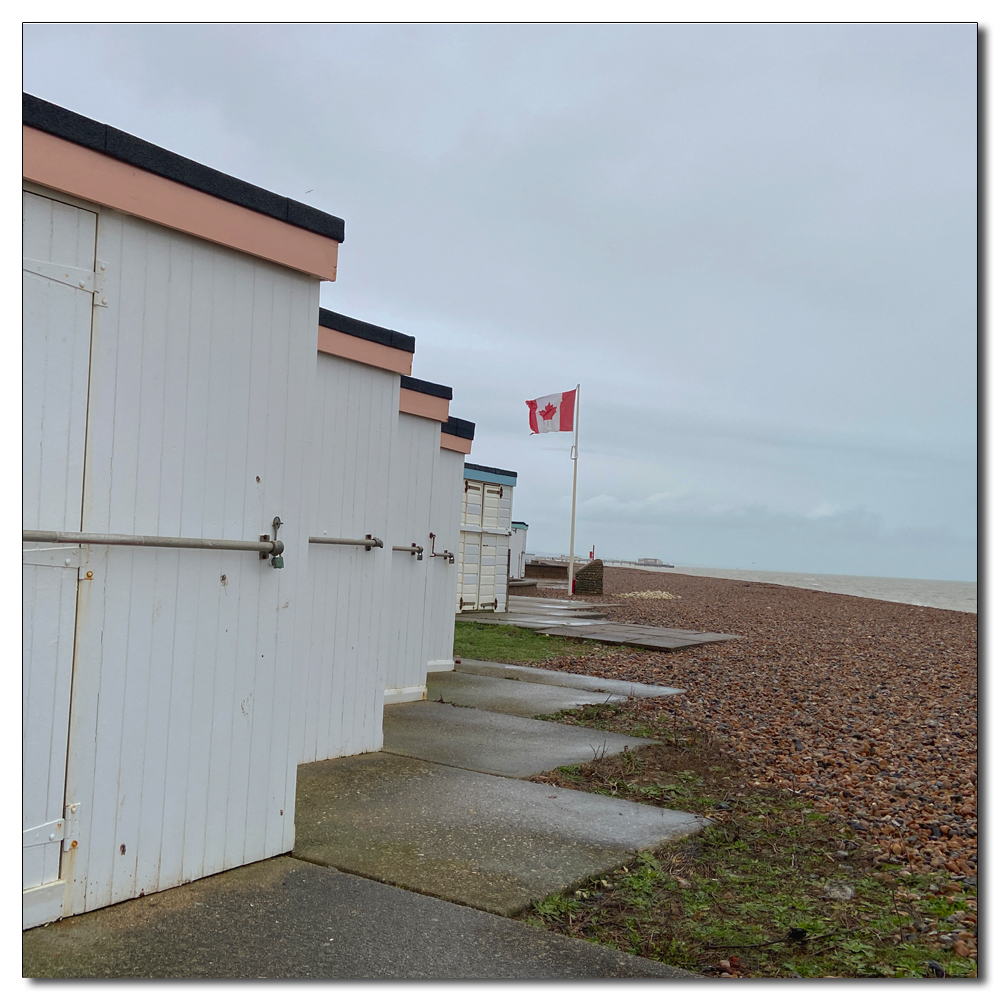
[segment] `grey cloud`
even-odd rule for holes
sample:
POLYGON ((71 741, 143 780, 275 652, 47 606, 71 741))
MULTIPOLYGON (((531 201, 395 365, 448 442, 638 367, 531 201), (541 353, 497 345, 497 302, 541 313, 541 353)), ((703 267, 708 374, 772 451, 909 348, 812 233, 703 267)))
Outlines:
MULTIPOLYGON (((583 384, 581 510, 604 495, 624 506, 654 496, 684 497, 692 508, 774 512, 688 526, 689 561, 817 571, 834 561, 844 573, 931 576, 976 573, 976 30, 973 24, 705 25, 26 26, 25 89, 347 219, 337 283, 322 290, 322 304, 417 336, 416 375, 455 386, 454 413, 478 422, 474 460, 519 469, 518 515, 533 523, 528 543, 540 550, 566 548, 569 476, 566 440, 527 440, 523 399, 583 384), (818 508, 837 511, 833 522, 806 516, 818 508), (851 510, 881 520, 873 534, 851 510)), ((587 527, 605 546, 635 550, 643 537, 621 508, 608 508, 587 527)))

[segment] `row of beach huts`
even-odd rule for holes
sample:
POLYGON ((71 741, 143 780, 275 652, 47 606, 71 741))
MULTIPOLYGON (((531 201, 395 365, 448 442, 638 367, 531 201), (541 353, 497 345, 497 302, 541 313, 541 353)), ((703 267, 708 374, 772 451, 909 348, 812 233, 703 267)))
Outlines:
POLYGON ((40 99, 23 96, 23 644, 23 925, 29 927, 163 889, 292 850, 297 765, 381 749, 383 704, 425 697, 427 670, 452 669, 455 610, 505 609, 507 577, 523 575, 523 527, 510 526, 514 472, 468 464, 475 424, 450 414, 451 388, 411 377, 414 338, 319 307, 320 282, 335 280, 344 221, 249 184, 40 99))

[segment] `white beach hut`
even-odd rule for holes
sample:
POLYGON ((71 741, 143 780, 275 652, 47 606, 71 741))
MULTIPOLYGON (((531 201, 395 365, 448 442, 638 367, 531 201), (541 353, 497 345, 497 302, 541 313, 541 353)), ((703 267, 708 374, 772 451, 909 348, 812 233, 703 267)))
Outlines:
MULTIPOLYGON (((315 471, 310 519, 309 599, 311 614, 302 763, 382 749, 382 700, 387 681, 391 629, 397 618, 390 601, 394 560, 402 573, 410 568, 405 557, 393 559, 392 545, 400 528, 390 470, 392 457, 399 454, 400 381, 411 369, 415 343, 412 337, 324 309, 320 311, 317 382, 312 419, 311 463, 315 471)), ((419 480, 412 493, 429 492, 430 483, 419 480)), ((402 472, 407 485, 412 471, 406 466, 402 472)), ((428 424, 439 435, 440 421, 428 424)))
POLYGON ((502 612, 507 611, 507 587, 513 492, 518 474, 512 471, 466 463, 464 467, 464 483, 456 602, 458 612, 486 610, 502 612))
POLYGON ((449 422, 450 387, 403 376, 401 380, 398 425, 391 466, 391 510, 392 560, 388 668, 385 704, 424 699, 428 669, 453 669, 454 619, 452 601, 457 575, 455 560, 462 489, 462 462, 470 447, 475 426, 463 420, 460 427, 468 436, 451 433, 459 428, 459 421, 449 422))
POLYGON ((343 221, 212 170, 95 121, 25 95, 23 140, 24 438, 23 881, 25 927, 114 903, 288 851, 292 848, 296 768, 302 745, 299 663, 305 660, 302 608, 310 533, 335 526, 317 512, 309 491, 320 280, 334 280, 343 221))
POLYGON ((524 579, 525 574, 526 550, 526 539, 529 525, 525 522, 512 520, 509 547, 509 567, 508 578, 514 580, 524 579))
POLYGON ((441 571, 430 578, 426 638, 427 669, 431 671, 454 670, 455 607, 454 602, 460 567, 458 553, 461 540, 460 531, 464 490, 464 458, 471 452, 475 429, 474 422, 451 416, 448 422, 442 426, 441 443, 436 455, 432 491, 432 523, 440 526, 435 539, 438 553, 448 553, 448 558, 441 560, 441 571))

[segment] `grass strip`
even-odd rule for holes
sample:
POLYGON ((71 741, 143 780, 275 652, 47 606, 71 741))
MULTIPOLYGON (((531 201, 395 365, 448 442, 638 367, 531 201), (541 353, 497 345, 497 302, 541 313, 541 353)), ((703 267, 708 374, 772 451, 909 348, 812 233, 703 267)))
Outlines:
POLYGON ((661 701, 585 707, 544 718, 660 740, 659 744, 536 776, 536 781, 709 816, 714 823, 699 834, 639 857, 576 891, 550 896, 521 917, 528 923, 710 976, 769 978, 906 978, 977 977, 976 887, 938 875, 916 874, 899 865, 876 864, 873 848, 856 840, 852 827, 832 821, 789 791, 756 788, 742 777, 739 767, 707 734, 691 728, 677 729, 661 701))
POLYGON ((558 656, 577 655, 600 656, 607 650, 619 649, 590 641, 543 635, 528 629, 506 624, 490 624, 456 621, 454 651, 458 658, 479 659, 521 665, 530 665, 558 656))

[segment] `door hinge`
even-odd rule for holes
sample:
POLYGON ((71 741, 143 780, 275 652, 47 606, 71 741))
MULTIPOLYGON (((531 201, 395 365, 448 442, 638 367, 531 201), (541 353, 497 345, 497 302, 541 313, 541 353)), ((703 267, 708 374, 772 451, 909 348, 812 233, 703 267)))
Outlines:
POLYGON ((73 803, 66 806, 64 841, 63 839, 63 852, 72 850, 78 847, 80 832, 80 816, 81 808, 79 803, 73 803))
POLYGON ((80 568, 82 564, 81 548, 78 544, 73 546, 61 546, 41 548, 30 548, 22 550, 22 564, 33 566, 49 566, 59 568, 80 568))
POLYGON ((61 818, 27 829, 23 831, 23 848, 59 842, 63 840, 65 835, 65 819, 61 818))
POLYGON ((66 806, 66 816, 22 831, 23 843, 23 848, 62 842, 64 852, 78 847, 80 803, 76 803, 66 806))
POLYGON ((22 258, 22 270, 64 284, 92 295, 94 306, 99 307, 107 307, 104 284, 107 268, 106 262, 98 261, 95 270, 60 265, 49 262, 22 258))

